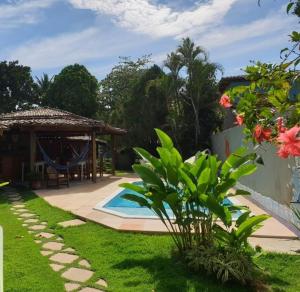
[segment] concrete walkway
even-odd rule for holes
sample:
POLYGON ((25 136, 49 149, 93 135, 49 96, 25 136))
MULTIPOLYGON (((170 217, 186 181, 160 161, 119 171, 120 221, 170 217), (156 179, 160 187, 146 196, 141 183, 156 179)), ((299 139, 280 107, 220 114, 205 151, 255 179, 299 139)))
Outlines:
MULTIPOLYGON (((135 176, 122 177, 108 176, 104 177, 95 184, 89 182, 72 184, 70 188, 40 190, 35 192, 52 205, 68 211, 82 218, 119 230, 135 232, 166 232, 165 226, 161 223, 159 219, 143 219, 125 218, 94 209, 97 204, 113 194, 115 194, 122 190, 118 185, 125 182, 133 182, 138 180, 135 176)), ((255 232, 251 241, 254 245, 258 245, 269 251, 288 252, 295 253, 295 250, 300 250, 300 243, 292 227, 272 217, 263 223, 263 227, 255 232)), ((255 215, 268 213, 246 197, 239 196, 235 198, 243 205, 247 205, 255 215)))

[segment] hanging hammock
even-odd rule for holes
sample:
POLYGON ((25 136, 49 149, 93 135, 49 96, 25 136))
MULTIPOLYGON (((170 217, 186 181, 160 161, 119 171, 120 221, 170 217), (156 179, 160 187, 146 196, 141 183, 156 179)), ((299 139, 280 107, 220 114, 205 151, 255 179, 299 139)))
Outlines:
POLYGON ((77 165, 81 162, 85 160, 89 151, 89 142, 85 145, 81 153, 75 158, 66 165, 61 165, 57 163, 53 162, 53 161, 47 154, 39 142, 38 140, 37 142, 38 146, 42 154, 44 160, 46 164, 52 167, 57 170, 68 170, 73 167, 77 165))

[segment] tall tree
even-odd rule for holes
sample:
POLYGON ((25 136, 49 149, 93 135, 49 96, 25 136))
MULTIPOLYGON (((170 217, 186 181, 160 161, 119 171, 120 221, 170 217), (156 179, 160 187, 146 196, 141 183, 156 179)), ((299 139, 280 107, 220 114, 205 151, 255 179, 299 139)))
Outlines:
POLYGON ((53 77, 50 78, 48 74, 44 73, 43 74, 40 78, 36 77, 37 91, 38 96, 42 103, 44 101, 48 92, 53 81, 53 77))
POLYGON ((75 64, 66 67, 57 75, 55 77, 43 101, 43 104, 48 106, 65 110, 87 117, 95 117, 98 107, 98 102, 97 104, 99 86, 96 78, 82 65, 75 64))
POLYGON ((18 61, 12 61, 10 62, 4 61, 0 63, 0 102, 1 106, 0 109, 0 113, 8 112, 16 110, 20 110, 30 108, 33 104, 37 102, 36 90, 36 86, 33 79, 31 75, 31 71, 30 67, 24 66, 19 64, 18 61))

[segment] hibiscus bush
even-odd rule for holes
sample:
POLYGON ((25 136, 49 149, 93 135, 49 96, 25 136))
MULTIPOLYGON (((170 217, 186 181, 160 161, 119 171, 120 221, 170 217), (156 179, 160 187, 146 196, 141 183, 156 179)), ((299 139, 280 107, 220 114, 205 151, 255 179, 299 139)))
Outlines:
POLYGON ((279 65, 265 64, 257 62, 254 66, 248 66, 245 71, 247 80, 251 81, 249 85, 235 87, 226 92, 220 99, 220 104, 226 108, 232 108, 236 116, 236 123, 245 126, 244 130, 245 136, 256 144, 260 144, 265 141, 273 143, 278 146, 278 155, 283 158, 291 156, 300 156, 300 140, 299 136, 300 130, 299 124, 300 116, 300 94, 296 92, 299 80, 294 70, 288 70, 288 66, 284 64, 279 65))

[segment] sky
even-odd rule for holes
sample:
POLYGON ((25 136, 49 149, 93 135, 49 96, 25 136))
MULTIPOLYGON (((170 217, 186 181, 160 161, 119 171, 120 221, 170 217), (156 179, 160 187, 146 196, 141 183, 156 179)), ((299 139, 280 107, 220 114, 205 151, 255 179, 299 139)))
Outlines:
POLYGON ((288 45, 288 34, 299 26, 295 17, 287 15, 285 11, 286 0, 261 0, 261 6, 257 5, 257 0, 98 0, 0 0, 0 60, 17 60, 22 64, 31 67, 33 76, 40 76, 44 73, 51 75, 58 74, 63 67, 75 63, 83 64, 99 79, 103 79, 118 62, 118 56, 129 56, 134 59, 151 53, 153 62, 162 65, 168 53, 175 50, 183 37, 191 37, 195 44, 202 46, 208 51, 210 60, 222 65, 224 69, 224 76, 240 75, 251 60, 258 60, 266 62, 279 62, 279 51, 288 45))

